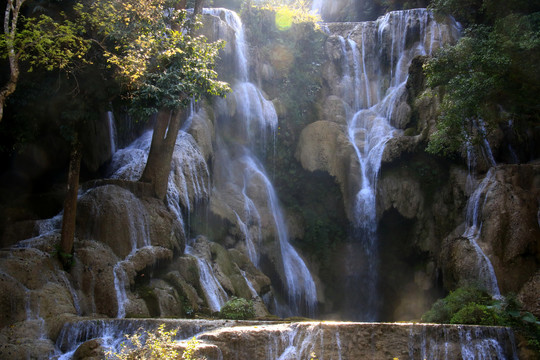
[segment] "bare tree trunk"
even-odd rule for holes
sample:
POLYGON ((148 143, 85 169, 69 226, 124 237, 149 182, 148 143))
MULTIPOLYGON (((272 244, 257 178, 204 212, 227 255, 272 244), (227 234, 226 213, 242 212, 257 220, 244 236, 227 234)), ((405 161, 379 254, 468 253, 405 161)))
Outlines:
POLYGON ((7 0, 3 27, 10 68, 10 76, 8 82, 0 91, 0 122, 3 117, 3 109, 8 97, 15 91, 19 76, 20 73, 18 59, 19 61, 19 56, 15 50, 15 38, 17 31, 17 23, 21 7, 26 0, 16 0, 14 5, 14 0, 7 0))
POLYGON ((168 179, 171 167, 172 157, 176 141, 184 111, 180 110, 174 112, 163 110, 158 113, 154 129, 148 160, 142 175, 139 181, 153 184, 154 195, 159 199, 163 200, 167 194, 168 179))
POLYGON ((65 268, 68 268, 71 264, 76 224, 76 219, 77 197, 78 193, 81 158, 81 146, 79 142, 73 145, 70 156, 70 160, 68 174, 67 191, 64 203, 64 209, 61 234, 60 258, 65 268))
POLYGON ((174 6, 176 10, 180 10, 185 9, 187 4, 187 0, 181 0, 177 2, 176 2, 174 6))
POLYGON ((193 11, 194 16, 198 15, 202 13, 202 11, 204 4, 204 0, 196 0, 195 2, 194 9, 194 13, 193 11))

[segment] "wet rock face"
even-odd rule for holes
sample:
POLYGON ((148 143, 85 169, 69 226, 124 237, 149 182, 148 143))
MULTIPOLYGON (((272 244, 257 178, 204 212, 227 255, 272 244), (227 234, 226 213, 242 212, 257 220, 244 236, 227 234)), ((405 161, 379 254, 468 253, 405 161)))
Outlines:
POLYGON ((185 241, 181 225, 161 203, 154 199, 147 199, 141 200, 128 190, 116 185, 105 185, 92 189, 82 196, 78 203, 77 220, 77 230, 79 238, 97 240, 109 246, 118 257, 124 258, 135 249, 150 245, 162 246, 175 251, 183 249, 185 241))
POLYGON ((314 358, 373 359, 377 360, 400 358, 460 359, 471 355, 475 358, 513 358, 514 354, 511 331, 505 328, 492 328, 470 327, 436 325, 332 323, 295 323, 276 325, 263 325, 252 327, 239 327, 218 329, 198 336, 204 343, 215 345, 220 349, 224 359, 305 359, 314 358))
MULTIPOLYGON (((335 177, 340 185, 345 201, 347 201, 351 198, 350 187, 350 183, 356 183, 357 179, 350 179, 354 171, 351 171, 351 162, 354 158, 353 153, 354 151, 347 138, 343 126, 331 121, 317 121, 305 127, 301 132, 296 152, 296 158, 301 164, 303 168, 311 172, 318 171, 324 171, 335 177)), ((346 209, 350 208, 347 203, 346 209)))
MULTIPOLYGON (((539 251, 540 230, 537 218, 539 193, 540 165, 502 165, 495 168, 490 185, 481 195, 482 205, 478 210, 482 233, 477 241, 480 247, 490 260, 493 266, 501 293, 522 291, 525 308, 538 312, 538 303, 532 299, 531 285, 535 283, 535 276, 540 262, 539 251)), ((450 254, 450 256, 441 256, 445 286, 451 288, 467 282, 478 269, 478 257, 470 243, 463 235, 465 223, 444 240, 442 254, 450 254)))
MULTIPOLYGON (((517 359, 513 333, 509 328, 405 323, 400 324, 378 323, 337 323, 331 322, 275 323, 250 321, 198 320, 163 320, 143 319, 141 320, 93 320, 69 323, 62 329, 57 344, 63 352, 76 350, 77 359, 91 359, 95 356, 102 356, 106 349, 100 339, 105 335, 114 340, 123 338, 127 334, 144 331, 155 332, 159 325, 164 325, 166 330, 177 330, 177 339, 190 339, 195 335, 199 343, 195 349, 195 357, 211 360, 253 359, 268 360, 282 359, 286 360, 299 359, 367 359, 384 360, 397 358, 402 359, 431 359, 435 360, 471 358, 478 359, 517 359)), ((181 354, 186 348, 186 341, 179 341, 175 345, 181 354)))

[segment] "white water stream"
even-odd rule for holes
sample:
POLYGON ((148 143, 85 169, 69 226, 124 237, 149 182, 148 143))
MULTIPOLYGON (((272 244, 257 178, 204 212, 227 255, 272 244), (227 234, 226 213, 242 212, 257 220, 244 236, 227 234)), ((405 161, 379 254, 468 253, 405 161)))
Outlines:
POLYGON ((501 296, 495 272, 491 262, 480 246, 478 242, 480 240, 482 227, 481 212, 489 196, 491 190, 494 186, 496 182, 494 168, 491 168, 483 179, 479 184, 471 195, 467 203, 466 214, 466 228, 462 236, 467 238, 472 246, 477 256, 477 280, 492 296, 499 297, 501 296))
POLYGON ((249 81, 248 55, 243 26, 238 14, 226 9, 205 9, 204 12, 221 18, 234 30, 235 35, 236 83, 232 86, 236 107, 233 112, 226 101, 218 102, 216 110, 220 117, 216 126, 217 150, 219 158, 216 162, 214 185, 223 192, 231 193, 229 203, 237 219, 237 225, 244 237, 247 254, 255 265, 259 265, 259 257, 263 235, 261 219, 261 213, 270 214, 280 255, 281 271, 283 278, 283 291, 287 300, 287 307, 278 307, 283 313, 277 314, 282 316, 303 314, 314 315, 317 299, 315 283, 304 261, 289 242, 289 237, 284 215, 272 183, 257 155, 265 152, 264 144, 274 138, 278 123, 278 117, 272 102, 268 100, 257 86, 249 81), (252 191, 256 186, 260 190, 257 195, 252 191), (241 204, 236 208, 232 207, 235 202, 241 204))
POLYGON ((186 254, 194 256, 196 258, 198 267, 201 287, 204 293, 209 307, 212 312, 219 312, 228 299, 227 293, 223 288, 216 277, 212 268, 208 261, 204 257, 199 255, 190 245, 187 245, 185 251, 186 254))
MULTIPOLYGON (((362 257, 367 263, 362 274, 352 274, 348 278, 346 287, 360 288, 363 293, 367 294, 361 302, 356 304, 360 313, 358 319, 372 321, 377 320, 378 292, 378 256, 376 203, 377 179, 385 147, 388 141, 401 132, 392 125, 399 122, 400 113, 396 111, 405 98, 408 70, 413 58, 419 55, 428 55, 447 39, 453 37, 452 33, 457 33, 457 26, 445 27, 446 34, 434 19, 432 14, 423 8, 389 13, 373 22, 358 23, 346 32, 341 31, 337 35, 342 52, 342 74, 340 95, 350 109, 347 122, 347 132, 349 140, 353 147, 359 167, 358 186, 351 211, 354 217, 355 235, 360 245, 362 257)), ((352 266, 356 259, 348 259, 346 263, 353 273, 352 266)), ((333 26, 327 24, 332 34, 333 26)))

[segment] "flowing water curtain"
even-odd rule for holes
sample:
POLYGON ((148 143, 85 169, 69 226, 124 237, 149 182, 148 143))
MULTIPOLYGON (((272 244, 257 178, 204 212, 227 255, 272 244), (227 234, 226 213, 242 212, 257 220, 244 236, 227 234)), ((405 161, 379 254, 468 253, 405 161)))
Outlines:
POLYGON ((282 285, 277 286, 277 290, 284 293, 285 306, 278 306, 283 315, 314 315, 317 299, 314 280, 302 258, 289 242, 288 232, 276 192, 261 160, 266 152, 266 146, 274 146, 275 135, 278 124, 278 117, 272 102, 266 98, 260 88, 249 80, 249 58, 243 25, 237 14, 225 9, 206 9, 205 13, 217 16, 229 25, 234 32, 235 68, 232 97, 235 104, 232 108, 228 101, 217 101, 215 112, 217 115, 216 132, 217 153, 220 160, 214 162, 214 187, 222 194, 235 217, 236 225, 243 237, 246 253, 255 265, 259 265, 259 255, 270 252, 275 257, 276 271, 280 274, 282 285), (271 245, 262 246, 263 238, 271 236, 275 239, 271 245))
POLYGON ((401 134, 402 112, 397 110, 406 100, 406 85, 410 63, 415 56, 428 55, 447 41, 457 38, 459 32, 456 23, 451 23, 442 25, 436 22, 431 13, 424 9, 391 12, 373 22, 367 22, 354 24, 344 31, 342 27, 327 25, 332 35, 331 41, 336 41, 342 53, 340 63, 342 76, 338 88, 334 89, 335 95, 341 96, 347 107, 347 134, 354 151, 359 170, 352 209, 354 230, 353 235, 357 240, 348 245, 348 254, 355 254, 346 259, 345 289, 357 289, 351 300, 345 302, 352 317, 363 320, 377 320, 380 300, 377 293, 378 281, 378 254, 376 204, 377 179, 386 143, 395 136, 401 134))

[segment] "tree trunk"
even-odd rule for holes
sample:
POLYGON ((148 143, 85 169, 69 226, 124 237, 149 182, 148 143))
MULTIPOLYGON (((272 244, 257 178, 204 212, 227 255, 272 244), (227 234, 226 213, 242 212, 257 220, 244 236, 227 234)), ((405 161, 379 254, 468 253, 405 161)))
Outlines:
POLYGON ((65 268, 68 268, 71 264, 72 255, 76 224, 76 212, 80 170, 81 160, 81 146, 78 142, 73 145, 70 157, 67 186, 67 191, 64 203, 64 209, 61 234, 60 258, 65 268))
POLYGON ((154 195, 159 199, 163 200, 167 194, 168 179, 171 167, 172 157, 177 137, 184 111, 180 110, 175 112, 164 110, 158 113, 154 129, 150 150, 145 168, 139 181, 144 182, 151 183, 153 187, 154 195))
POLYGON ((187 0, 179 0, 181 1, 177 1, 174 6, 176 10, 180 10, 185 9, 187 4, 187 0))
POLYGON ((202 13, 203 6, 204 4, 204 0, 196 0, 195 2, 194 9, 194 13, 193 11, 194 16, 198 15, 202 13))
POLYGON ((3 117, 3 109, 8 98, 16 89, 20 71, 19 68, 19 57, 15 50, 15 39, 17 32, 17 23, 21 7, 26 0, 16 0, 15 5, 12 0, 8 0, 6 6, 3 28, 5 36, 5 41, 7 50, 10 69, 10 76, 8 82, 0 91, 0 123, 3 117))

